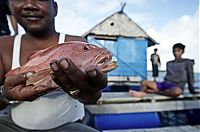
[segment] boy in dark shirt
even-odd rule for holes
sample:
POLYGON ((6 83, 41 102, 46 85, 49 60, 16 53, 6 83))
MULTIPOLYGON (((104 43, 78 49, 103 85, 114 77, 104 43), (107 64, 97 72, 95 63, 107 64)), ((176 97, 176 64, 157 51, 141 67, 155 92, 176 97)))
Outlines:
POLYGON ((130 90, 129 93, 134 96, 145 96, 146 94, 146 92, 152 93, 156 93, 168 96, 176 97, 182 94, 186 83, 188 83, 188 88, 191 94, 192 93, 193 94, 198 93, 194 90, 193 83, 194 82, 193 67, 194 61, 189 59, 183 59, 182 56, 183 52, 184 54, 185 45, 181 44, 182 43, 178 43, 173 46, 173 52, 175 59, 171 61, 167 62, 167 73, 165 77, 163 82, 157 82, 149 81, 145 80, 141 82, 141 92, 133 91, 135 90, 130 90))

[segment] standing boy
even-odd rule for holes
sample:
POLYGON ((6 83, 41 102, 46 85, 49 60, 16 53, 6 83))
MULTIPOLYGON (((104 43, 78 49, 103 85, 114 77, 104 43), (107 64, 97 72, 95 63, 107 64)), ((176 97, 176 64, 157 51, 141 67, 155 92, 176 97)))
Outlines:
POLYGON ((155 47, 154 52, 155 53, 151 54, 151 59, 150 59, 152 63, 152 75, 154 79, 154 81, 156 81, 156 77, 157 78, 159 74, 159 70, 158 67, 159 67, 161 63, 159 55, 157 53, 158 49, 156 48, 155 47))

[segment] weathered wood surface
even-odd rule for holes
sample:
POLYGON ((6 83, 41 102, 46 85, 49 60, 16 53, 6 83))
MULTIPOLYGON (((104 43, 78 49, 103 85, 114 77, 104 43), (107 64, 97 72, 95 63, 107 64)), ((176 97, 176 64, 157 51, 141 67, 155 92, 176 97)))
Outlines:
POLYGON ((108 86, 125 86, 123 85, 130 86, 139 86, 140 84, 141 79, 142 81, 141 77, 137 76, 108 76, 108 86))
POLYGON ((196 109, 200 109, 200 94, 194 95, 189 94, 181 95, 181 96, 177 98, 173 98, 165 96, 153 94, 149 94, 146 96, 142 98, 138 98, 130 96, 127 92, 106 92, 108 93, 103 93, 102 97, 100 99, 97 103, 96 105, 86 105, 86 107, 91 113, 96 114, 109 114, 116 113, 114 114, 120 113, 124 113, 143 112, 149 112, 164 111, 181 110, 196 109))
POLYGON ((121 130, 106 130, 102 132, 200 132, 200 127, 199 125, 197 126, 177 126, 169 127, 155 128, 141 129, 137 129, 121 130))

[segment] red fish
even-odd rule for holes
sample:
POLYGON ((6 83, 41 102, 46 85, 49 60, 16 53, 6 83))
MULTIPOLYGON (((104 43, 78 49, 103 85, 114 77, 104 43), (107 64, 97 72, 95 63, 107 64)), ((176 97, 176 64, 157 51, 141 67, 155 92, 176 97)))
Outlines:
POLYGON ((115 61, 111 61, 112 59, 112 53, 108 50, 104 48, 101 48, 97 46, 83 42, 77 41, 70 41, 72 42, 68 42, 54 46, 35 52, 31 55, 30 54, 30 58, 28 62, 22 66, 8 72, 6 75, 7 76, 32 71, 30 72, 34 72, 28 80, 27 79, 26 85, 34 85, 36 86, 41 85, 54 87, 58 87, 53 81, 51 78, 50 74, 51 70, 50 65, 49 65, 51 61, 56 59, 67 58, 71 59, 76 66, 81 70, 85 72, 86 67, 90 65, 96 65, 100 68, 102 72, 108 72, 117 68, 117 64, 115 61))

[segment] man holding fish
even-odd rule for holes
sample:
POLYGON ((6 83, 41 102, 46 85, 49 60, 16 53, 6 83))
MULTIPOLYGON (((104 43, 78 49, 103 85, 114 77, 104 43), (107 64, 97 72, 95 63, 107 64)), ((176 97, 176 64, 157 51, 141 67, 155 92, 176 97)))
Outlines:
MULTIPOLYGON (((10 36, 5 36, 0 38, 0 85, 3 85, 2 92, 7 99, 11 101, 18 102, 11 105, 11 115, 0 118, 0 131, 28 131, 32 130, 41 131, 52 131, 56 132, 63 131, 70 131, 74 132, 79 131, 98 131, 80 123, 84 116, 84 105, 82 104, 94 103, 101 97, 101 91, 107 84, 106 72, 107 72, 116 68, 116 64, 111 61, 112 55, 108 50, 88 44, 84 38, 78 36, 66 35, 55 31, 55 19, 58 10, 57 3, 52 0, 10 0, 10 7, 12 12, 19 24, 23 27, 26 32, 24 35, 10 36)), ((6 106, 9 102, 2 98, 0 103, 1 107, 6 106)))

